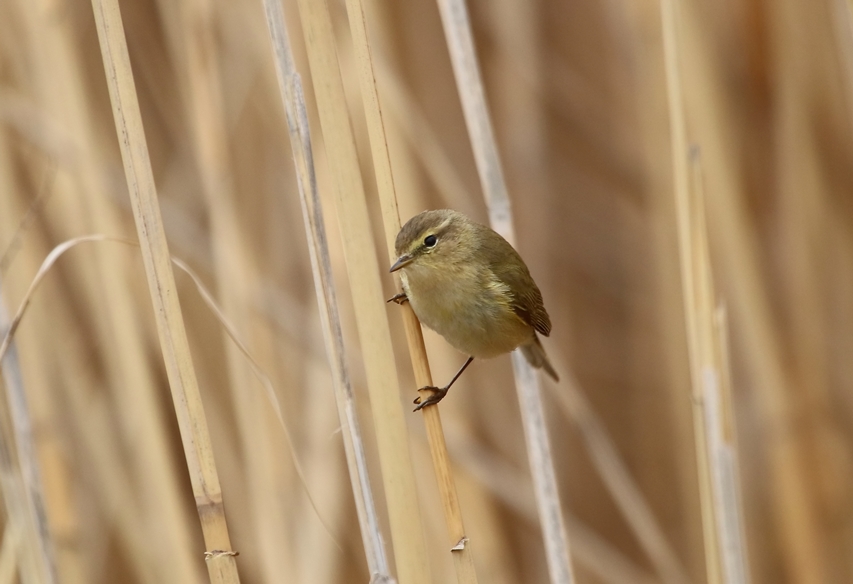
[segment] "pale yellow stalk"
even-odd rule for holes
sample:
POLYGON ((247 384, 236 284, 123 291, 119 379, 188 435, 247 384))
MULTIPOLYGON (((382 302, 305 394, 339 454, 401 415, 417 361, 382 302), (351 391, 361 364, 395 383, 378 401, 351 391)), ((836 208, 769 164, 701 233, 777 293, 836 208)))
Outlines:
MULTIPOLYGON (((401 227, 393 176, 378 91, 364 7, 361 0, 347 0, 347 9, 355 47, 362 95, 367 121, 373 160, 382 212, 389 258, 395 258, 395 238, 401 227)), ((464 527, 459 500, 446 445, 438 407, 427 407, 422 410, 430 449, 444 511, 449 539, 448 546, 453 558, 458 584, 469 584, 477 582, 470 542, 464 527)), ((433 384, 420 325, 410 306, 406 303, 402 308, 409 350, 418 387, 429 387, 433 384)), ((423 399, 428 396, 428 391, 422 394, 423 399)))
POLYGON ((387 502, 398 577, 401 584, 428 582, 430 578, 429 565, 425 556, 423 524, 417 502, 416 487, 399 393, 399 385, 380 277, 381 270, 374 251, 363 185, 340 73, 331 18, 325 0, 300 0, 298 4, 302 26, 307 42, 308 56, 338 211, 338 215, 369 389, 387 502))
POLYGON ((92 0, 110 96, 130 195, 161 344, 194 494, 207 550, 205 556, 211 581, 217 584, 231 584, 239 582, 235 558, 228 533, 218 476, 213 456, 212 446, 183 322, 158 202, 119 8, 116 0, 92 0))

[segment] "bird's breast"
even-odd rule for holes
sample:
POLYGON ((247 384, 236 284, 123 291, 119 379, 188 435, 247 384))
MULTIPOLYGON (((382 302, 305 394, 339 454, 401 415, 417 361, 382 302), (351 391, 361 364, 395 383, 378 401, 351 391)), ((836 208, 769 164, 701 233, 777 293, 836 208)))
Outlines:
POLYGON ((463 353, 480 358, 488 358, 509 352, 532 338, 535 333, 532 327, 521 320, 512 309, 510 290, 489 271, 476 271, 466 266, 447 271, 411 266, 404 269, 401 275, 403 286, 413 310, 423 324, 442 335, 450 344, 463 353))

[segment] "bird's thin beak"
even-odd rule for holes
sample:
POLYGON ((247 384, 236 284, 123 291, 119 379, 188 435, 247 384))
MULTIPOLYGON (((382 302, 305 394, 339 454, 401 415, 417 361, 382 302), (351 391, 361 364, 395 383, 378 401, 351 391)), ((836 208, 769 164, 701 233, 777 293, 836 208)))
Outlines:
POLYGON ((393 273, 394 272, 404 267, 413 261, 414 257, 410 254, 401 255, 391 267, 389 271, 393 273))

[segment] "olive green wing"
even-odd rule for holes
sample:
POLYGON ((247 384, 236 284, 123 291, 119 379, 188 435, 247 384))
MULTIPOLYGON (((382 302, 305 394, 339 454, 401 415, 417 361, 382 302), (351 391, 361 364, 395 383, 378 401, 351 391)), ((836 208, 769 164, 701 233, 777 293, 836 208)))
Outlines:
POLYGON ((517 292, 518 288, 514 287, 510 282, 509 284, 513 292, 513 301, 511 305, 515 313, 527 323, 534 327, 538 332, 546 337, 550 335, 551 327, 550 317, 544 307, 542 296, 529 274, 526 279, 530 283, 531 287, 527 289, 522 288, 522 292, 517 292))
POLYGON ((484 246, 487 250, 484 254, 488 259, 492 271, 499 280, 509 288, 511 297, 509 303, 513 311, 526 323, 534 327, 536 331, 545 336, 549 336, 551 329, 550 317, 545 309, 541 294, 522 259, 512 246, 500 235, 489 229, 490 235, 486 235, 490 245, 484 246))

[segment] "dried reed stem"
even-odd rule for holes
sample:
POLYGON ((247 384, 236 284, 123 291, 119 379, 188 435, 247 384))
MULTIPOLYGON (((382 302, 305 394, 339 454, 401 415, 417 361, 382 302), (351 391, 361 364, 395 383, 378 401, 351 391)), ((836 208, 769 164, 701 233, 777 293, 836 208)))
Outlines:
MULTIPOLYGON (((170 37, 177 62, 182 65, 180 77, 185 115, 189 122, 191 150, 199 172, 201 191, 210 223, 209 237, 217 295, 224 311, 237 326, 241 337, 248 338, 250 332, 263 328, 262 324, 254 321, 251 302, 258 280, 249 241, 249 233, 241 233, 241 207, 245 205, 235 187, 228 142, 230 138, 223 92, 228 90, 222 83, 219 45, 216 38, 218 10, 211 0, 187 0, 176 3, 161 0, 159 4, 167 20, 173 24, 170 37)), ((242 482, 253 495, 245 501, 253 529, 257 566, 266 581, 280 577, 281 563, 278 548, 283 515, 271 511, 265 500, 282 496, 282 486, 277 484, 267 458, 259 453, 259 445, 272 443, 272 424, 266 416, 268 406, 257 391, 250 391, 255 382, 251 368, 235 346, 222 334, 228 385, 237 434, 254 438, 239 440, 241 462, 243 466, 242 482)))
MULTIPOLYGON (((47 584, 56 581, 56 562, 45 513, 45 500, 39 463, 32 433, 32 422, 16 346, 5 338, 11 335, 13 323, 9 321, 5 303, 6 292, 0 292, 0 378, 0 491, 5 512, 3 540, 3 572, 9 575, 8 582, 14 582, 17 574, 20 581, 47 584)), ((4 276, 11 263, 30 217, 29 212, 16 227, 0 266, 0 287, 4 284, 4 276)), ((14 191, 6 135, 0 135, 0 190, 10 192, 14 191)), ((12 222, 9 214, 0 212, 0 229, 11 227, 12 222)), ((52 189, 44 187, 35 202, 40 202, 52 189)))
MULTIPOLYGON (((202 299, 222 326, 225 338, 248 367, 250 371, 264 387, 267 398, 285 434, 296 471, 313 509, 331 537, 335 539, 322 519, 308 486, 303 469, 293 445, 294 440, 285 420, 271 380, 258 363, 241 339, 236 327, 216 302, 212 293, 203 283, 201 277, 184 261, 176 257, 170 257, 172 264, 188 275, 196 287, 202 299)), ((66 240, 52 249, 42 263, 30 284, 15 314, 6 327, 6 331, 0 342, 0 362, 14 351, 13 338, 36 292, 44 278, 62 256, 71 249, 82 243, 93 242, 113 242, 140 248, 138 242, 100 234, 90 234, 66 240)), ((112 443, 99 442, 96 437, 97 431, 93 431, 87 445, 103 463, 94 466, 101 472, 111 467, 120 457, 112 443)), ((107 504, 117 511, 121 509, 121 501, 130 497, 114 497, 114 491, 128 494, 131 490, 129 484, 123 481, 124 476, 120 474, 113 477, 105 473, 105 480, 113 483, 113 489, 107 489, 111 499, 107 504)), ((137 549, 143 546, 137 530, 127 529, 125 535, 130 534, 132 540, 129 549, 137 549)), ((134 561, 151 562, 142 553, 134 554, 134 561)), ((81 401, 75 400, 77 407, 82 411, 75 419, 83 419, 81 401)), ((0 450, 0 470, 4 470, 2 466, 4 451, 0 450)), ((125 522, 132 516, 118 513, 125 522)), ((5 325, 3 313, 0 309, 0 323, 5 325)), ((388 579, 381 582, 394 582, 388 579)))
POLYGON ((330 164, 346 260, 365 365, 389 513, 398 577, 402 584, 430 581, 429 565, 424 554, 425 547, 422 521, 417 503, 414 473, 408 449, 408 440, 398 390, 398 381, 386 311, 379 277, 380 269, 374 250, 364 191, 340 73, 330 14, 324 0, 299 0, 298 5, 304 33, 327 154, 330 164))
MULTIPOLYGON (((491 226, 511 243, 515 241, 509 199, 498 154, 474 47, 472 32, 464 0, 437 0, 470 138, 489 213, 491 226)), ((550 576, 553 583, 569 583, 574 581, 569 551, 569 543, 562 514, 537 375, 517 350, 512 358, 528 452, 542 527, 550 576)))
MULTIPOLYGON (((347 0, 347 7, 358 66, 359 76, 377 182, 377 188, 381 206, 389 257, 395 257, 395 240, 401 226, 388 147, 363 4, 360 0, 347 0)), ((438 407, 427 407, 422 410, 431 454, 447 525, 450 547, 459 584, 477 583, 471 548, 465 530, 455 482, 446 445, 438 407)), ((416 382, 419 387, 432 387, 433 383, 419 321, 408 303, 402 306, 404 324, 416 382)), ((422 391, 422 398, 426 399, 431 391, 422 391)))
POLYGON ((155 309, 155 317, 194 494, 207 550, 205 557, 211 581, 220 584, 239 582, 234 554, 231 550, 218 476, 215 465, 211 443, 176 291, 169 253, 161 218, 119 7, 116 0, 92 0, 93 7, 117 132, 152 301, 155 309))
MULTIPOLYGON (((99 346, 108 388, 115 388, 115 429, 127 443, 146 444, 131 457, 114 457, 106 468, 122 468, 136 477, 161 477, 146 483, 132 512, 123 508, 129 520, 119 523, 129 547, 138 543, 139 533, 158 526, 162 535, 148 540, 144 555, 136 546, 132 561, 150 565, 162 580, 168 576, 186 583, 200 580, 202 567, 193 556, 192 525, 185 520, 182 505, 184 476, 174 463, 166 411, 161 406, 160 385, 148 359, 147 315, 136 308, 134 300, 135 287, 126 276, 135 269, 125 261, 126 257, 97 249, 89 255, 78 254, 69 266, 81 291, 76 314, 95 325, 86 339, 99 346)), ((50 187, 31 204, 26 217, 51 216, 50 203, 58 220, 51 223, 53 235, 61 240, 82 232, 124 233, 128 226, 105 181, 101 144, 94 120, 103 112, 90 99, 84 72, 88 66, 72 21, 54 18, 55 10, 62 10, 57 1, 33 2, 18 0, 24 29, 30 48, 30 69, 38 91, 39 116, 57 119, 58 130, 69 137, 62 156, 53 149, 48 169, 44 171, 34 164, 33 173, 45 173, 50 187)), ((62 496, 63 490, 53 487, 55 500, 47 503, 56 520, 53 526, 57 540, 69 541, 76 536, 72 498, 62 496)), ((83 556, 65 544, 58 548, 64 581, 73 581, 73 573, 82 569, 83 556)), ((47 446, 47 452, 56 453, 56 447, 47 446)), ((27 228, 23 219, 20 230, 27 228)))
POLYGON ((669 113, 672 162, 684 310, 691 377, 694 444, 697 460, 698 482, 704 541, 706 574, 709 584, 722 584, 722 579, 713 493, 707 438, 703 385, 703 370, 707 363, 705 349, 713 346, 703 334, 698 295, 705 293, 695 261, 694 240, 698 235, 692 230, 687 136, 676 29, 678 23, 675 0, 662 0, 661 9, 663 44, 669 113))
POLYGON ((710 583, 744 584, 749 577, 743 531, 740 489, 737 476, 730 387, 719 323, 715 313, 716 304, 705 214, 704 190, 700 151, 695 149, 688 155, 685 115, 679 66, 676 5, 674 0, 665 0, 662 4, 662 31, 669 106, 674 179, 683 297, 692 390, 692 404, 707 578, 710 583))
POLYGON ((715 535, 721 578, 729 584, 743 584, 748 581, 745 545, 742 532, 739 485, 737 481, 733 412, 730 394, 731 381, 727 371, 726 341, 720 336, 725 325, 717 311, 705 213, 704 189, 700 154, 697 149, 690 158, 691 184, 691 198, 681 204, 687 204, 690 223, 687 227, 690 232, 691 275, 695 296, 694 306, 699 367, 701 397, 698 402, 694 399, 694 407, 700 407, 703 415, 709 477, 713 500, 715 535))
POLYGON ((693 282, 695 318, 700 375, 699 400, 694 396, 694 408, 699 407, 704 418, 705 444, 714 516, 715 537, 722 581, 732 584, 742 584, 748 581, 745 543, 742 533, 740 488, 737 479, 733 413, 730 393, 731 381, 727 368, 726 341, 722 336, 725 323, 716 306, 707 229, 701 159, 697 150, 691 157, 691 199, 687 201, 689 217, 691 267, 694 271, 689 276, 693 282))
POLYGON ((716 306, 707 231, 701 159, 698 149, 691 152, 689 161, 684 107, 678 61, 677 16, 674 0, 665 0, 662 4, 662 28, 670 119, 675 194, 684 308, 691 376, 693 416, 707 576, 710 583, 740 584, 747 581, 746 554, 741 533, 739 488, 736 481, 734 445, 725 439, 732 431, 726 429, 727 422, 731 425, 731 400, 727 399, 729 416, 726 420, 721 411, 723 397, 721 388, 722 368, 721 341, 714 314, 716 306))
POLYGON ((263 0, 271 40, 280 92, 285 110, 298 181, 298 188, 308 242, 312 269, 329 365, 331 371, 353 494, 368 566, 373 582, 392 582, 370 483, 363 442, 357 416, 357 410, 345 357, 345 351, 321 203, 319 197, 311 147, 310 131, 300 77, 296 71, 280 0, 263 0))
MULTIPOLYGON (((752 410, 765 440, 769 478, 763 483, 769 490, 781 545, 780 553, 793 582, 812 584, 828 581, 822 556, 828 550, 812 499, 814 480, 804 469, 812 463, 801 436, 811 424, 810 419, 824 407, 823 381, 801 382, 790 371, 801 363, 788 363, 792 355, 771 309, 772 299, 780 291, 763 288, 761 276, 764 263, 756 222, 748 210, 742 177, 737 170, 741 154, 732 148, 737 131, 727 137, 724 127, 732 123, 725 106, 712 99, 723 81, 711 85, 713 65, 702 60, 700 51, 683 52, 686 57, 699 57, 691 60, 690 83, 700 88, 689 99, 706 107, 691 110, 690 119, 703 134, 703 148, 716 164, 713 179, 716 185, 711 203, 718 217, 714 226, 723 261, 719 265, 732 292, 731 303, 745 351, 743 357, 754 377, 753 395, 757 406, 752 410)), ((826 186, 818 179, 813 137, 799 117, 813 105, 801 90, 813 81, 810 76, 805 84, 801 73, 810 69, 800 58, 806 46, 800 33, 809 29, 809 24, 797 22, 789 10, 796 2, 775 4, 769 29, 797 31, 795 35, 782 35, 777 44, 780 88, 778 101, 785 104, 773 126, 779 128, 780 143, 771 143, 770 150, 781 148, 782 160, 776 162, 774 180, 782 194, 779 206, 783 224, 779 231, 782 241, 793 246, 779 253, 785 256, 783 273, 813 274, 803 255, 801 224, 813 223, 821 209, 812 197, 801 197, 804 192, 821 193, 826 186), (787 227, 797 225, 796 233, 787 227)), ((800 298, 797 284, 787 280, 793 287, 794 328, 812 326, 805 321, 815 318, 813 313, 802 306, 815 300, 809 285, 808 298, 800 298)), ((685 26, 684 45, 696 38, 697 17, 685 11, 685 18, 678 23, 685 26)), ((821 371, 813 347, 803 349, 809 375, 821 371)), ((817 337, 811 328, 808 334, 793 333, 797 353, 817 337)))
POLYGON ((708 409, 714 408, 716 416, 709 416, 709 427, 712 433, 711 443, 713 460, 715 495, 717 499, 717 514, 722 562, 727 584, 748 584, 750 580, 747 542, 745 532, 742 489, 738 468, 738 450, 736 438, 729 353, 727 316, 724 306, 720 305, 714 310, 713 321, 717 370, 719 376, 716 384, 710 385, 709 390, 717 389, 712 395, 713 402, 708 409), (717 424, 710 424, 711 417, 717 417, 717 424))
MULTIPOLYGON (((16 348, 10 337, 8 342, 4 339, 4 347, 0 352, 0 368, 3 374, 0 389, 4 395, 1 421, 3 428, 0 449, 0 479, 8 521, 7 526, 19 535, 19 546, 9 545, 14 549, 21 572, 21 580, 49 584, 57 581, 56 563, 45 510, 44 497, 41 473, 33 437, 32 424, 16 348)), ((0 332, 5 336, 12 332, 4 304, 0 298, 0 332)))

